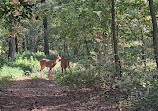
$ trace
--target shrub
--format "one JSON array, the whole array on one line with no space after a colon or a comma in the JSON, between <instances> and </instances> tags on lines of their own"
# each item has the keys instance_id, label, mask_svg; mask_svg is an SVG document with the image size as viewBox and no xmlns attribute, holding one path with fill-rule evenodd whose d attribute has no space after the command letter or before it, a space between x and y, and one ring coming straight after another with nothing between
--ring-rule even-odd
<instances>
[{"instance_id":1,"label":"shrub","mask_svg":"<svg viewBox=\"0 0 158 111\"><path fill-rule=\"evenodd\" d=\"M24 71L25 73L25 75L29 75L34 72L38 72L37 71L39 72L39 69L40 65L38 60L33 58L31 55L30 59L24 58L24 59L21 57L20 57L13 62L8 65L11 67L18 67Z\"/></svg>"},{"instance_id":2,"label":"shrub","mask_svg":"<svg viewBox=\"0 0 158 111\"><path fill-rule=\"evenodd\" d=\"M144 84L147 86L144 86L146 90L142 92L142 93L139 97L138 95L138 99L137 101L133 101L133 104L131 109L135 111L135 110L142 111L158 111L158 80L156 79L150 78L150 80L147 80L148 84Z\"/></svg>"},{"instance_id":3,"label":"shrub","mask_svg":"<svg viewBox=\"0 0 158 111\"><path fill-rule=\"evenodd\" d=\"M93 88L91 87L95 88L95 86L99 85L95 83L99 80L100 80L100 78L94 75L87 74L87 72L85 71L76 71L72 73L68 73L68 72L65 74L59 73L55 74L55 79L56 79L58 83L70 86L72 88L77 88L86 87Z\"/></svg>"},{"instance_id":4,"label":"shrub","mask_svg":"<svg viewBox=\"0 0 158 111\"><path fill-rule=\"evenodd\" d=\"M9 63L8 62L7 59L1 58L0 59L0 68L5 64Z\"/></svg>"},{"instance_id":5,"label":"shrub","mask_svg":"<svg viewBox=\"0 0 158 111\"><path fill-rule=\"evenodd\" d=\"M22 77L24 75L24 71L21 69L17 67L18 68L14 67L15 68L7 66L3 66L1 70L0 71L0 83L4 83L7 82L11 80L13 80L17 78Z\"/></svg>"},{"instance_id":6,"label":"shrub","mask_svg":"<svg viewBox=\"0 0 158 111\"><path fill-rule=\"evenodd\" d=\"M0 84L8 83L11 79L12 81L12 76L3 76L1 77L0 78Z\"/></svg>"},{"instance_id":7,"label":"shrub","mask_svg":"<svg viewBox=\"0 0 158 111\"><path fill-rule=\"evenodd\" d=\"M42 59L42 58L46 58L46 55L42 52L38 52L34 53L29 51L25 51L27 52L23 52L22 54L16 54L15 58L16 60L20 58L19 57L23 59L28 59L28 60L32 58L36 59L35 58L38 60L38 61Z\"/></svg>"}]
</instances>

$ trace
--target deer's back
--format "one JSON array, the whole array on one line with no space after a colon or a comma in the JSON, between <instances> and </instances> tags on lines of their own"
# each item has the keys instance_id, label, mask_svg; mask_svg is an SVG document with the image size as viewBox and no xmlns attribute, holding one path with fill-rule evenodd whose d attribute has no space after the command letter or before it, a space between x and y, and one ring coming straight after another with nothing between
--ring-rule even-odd
<instances>
[{"instance_id":1,"label":"deer's back","mask_svg":"<svg viewBox=\"0 0 158 111\"><path fill-rule=\"evenodd\" d=\"M54 62L55 61L47 59L43 59L41 60L40 61L40 65L42 66L49 67L53 66Z\"/></svg>"}]
</instances>

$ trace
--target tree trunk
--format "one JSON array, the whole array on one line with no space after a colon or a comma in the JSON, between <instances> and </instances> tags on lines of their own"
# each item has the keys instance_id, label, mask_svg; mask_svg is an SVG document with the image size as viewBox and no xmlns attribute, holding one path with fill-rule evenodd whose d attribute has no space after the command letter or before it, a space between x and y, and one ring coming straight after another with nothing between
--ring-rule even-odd
<instances>
[{"instance_id":1,"label":"tree trunk","mask_svg":"<svg viewBox=\"0 0 158 111\"><path fill-rule=\"evenodd\" d=\"M23 37L22 43L22 47L23 53L26 49L25 38L26 37Z\"/></svg>"},{"instance_id":2,"label":"tree trunk","mask_svg":"<svg viewBox=\"0 0 158 111\"><path fill-rule=\"evenodd\" d=\"M15 37L15 41L16 49L16 53L18 53L18 41L17 37Z\"/></svg>"},{"instance_id":3,"label":"tree trunk","mask_svg":"<svg viewBox=\"0 0 158 111\"><path fill-rule=\"evenodd\" d=\"M44 32L44 51L46 55L49 55L49 47L48 42L47 29L47 25L48 25L47 21L47 17L45 16L43 20Z\"/></svg>"},{"instance_id":4,"label":"tree trunk","mask_svg":"<svg viewBox=\"0 0 158 111\"><path fill-rule=\"evenodd\" d=\"M44 33L44 53L47 55L49 55L49 48L48 41L47 28L48 24L47 20L47 16L45 15L43 19ZM41 3L46 3L46 0L41 0Z\"/></svg>"},{"instance_id":5,"label":"tree trunk","mask_svg":"<svg viewBox=\"0 0 158 111\"><path fill-rule=\"evenodd\" d=\"M8 55L8 59L10 59L11 51L11 38L9 38L8 46L9 48Z\"/></svg>"},{"instance_id":6,"label":"tree trunk","mask_svg":"<svg viewBox=\"0 0 158 111\"><path fill-rule=\"evenodd\" d=\"M146 71L146 62L145 51L145 47L144 36L142 28L140 26L141 30L141 40L143 44L142 47L142 60L144 64L145 68L144 70Z\"/></svg>"},{"instance_id":7,"label":"tree trunk","mask_svg":"<svg viewBox=\"0 0 158 111\"><path fill-rule=\"evenodd\" d=\"M115 29L116 30L115 26L116 28L115 23L116 25L115 20L115 4L114 0L112 0L112 26L113 38L114 48L114 52L115 56L114 54L115 60L115 64L116 72L115 76L121 76L121 65L118 53L118 47L116 35Z\"/></svg>"},{"instance_id":8,"label":"tree trunk","mask_svg":"<svg viewBox=\"0 0 158 111\"><path fill-rule=\"evenodd\" d=\"M16 51L15 38L15 34L12 34L9 42L9 58L10 56L11 60L14 60L14 58Z\"/></svg>"},{"instance_id":9,"label":"tree trunk","mask_svg":"<svg viewBox=\"0 0 158 111\"><path fill-rule=\"evenodd\" d=\"M64 45L64 54L66 52L67 48L66 44L66 40L65 38Z\"/></svg>"},{"instance_id":10,"label":"tree trunk","mask_svg":"<svg viewBox=\"0 0 158 111\"><path fill-rule=\"evenodd\" d=\"M155 11L153 3L153 0L149 0L149 4L150 12L152 20L153 28L153 45L154 49L155 57L157 68L158 70L158 44L157 31L157 25Z\"/></svg>"},{"instance_id":11,"label":"tree trunk","mask_svg":"<svg viewBox=\"0 0 158 111\"><path fill-rule=\"evenodd\" d=\"M66 39L65 37L64 46L64 53L68 53L67 54L69 58L69 53L68 44Z\"/></svg>"}]
</instances>

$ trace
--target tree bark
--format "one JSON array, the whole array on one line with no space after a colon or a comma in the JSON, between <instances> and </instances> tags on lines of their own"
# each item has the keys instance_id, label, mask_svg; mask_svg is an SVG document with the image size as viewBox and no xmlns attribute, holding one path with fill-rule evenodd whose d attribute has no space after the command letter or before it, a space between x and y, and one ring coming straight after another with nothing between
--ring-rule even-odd
<instances>
[{"instance_id":1,"label":"tree bark","mask_svg":"<svg viewBox=\"0 0 158 111\"><path fill-rule=\"evenodd\" d=\"M146 70L146 62L145 51L145 47L144 36L142 28L140 26L141 30L141 40L143 44L141 48L142 48L142 52L141 50L142 54L142 60L144 64L145 68L145 72Z\"/></svg>"},{"instance_id":2,"label":"tree bark","mask_svg":"<svg viewBox=\"0 0 158 111\"><path fill-rule=\"evenodd\" d=\"M115 20L115 2L116 1L112 0L112 28L113 38L114 48L114 52L115 56L114 54L115 62L115 67L116 71L115 78L117 76L121 76L121 66L120 59L118 53L118 47L116 35L116 27L115 23L116 25Z\"/></svg>"},{"instance_id":3,"label":"tree bark","mask_svg":"<svg viewBox=\"0 0 158 111\"><path fill-rule=\"evenodd\" d=\"M66 39L65 37L64 46L64 53L66 53L67 48Z\"/></svg>"},{"instance_id":4,"label":"tree bark","mask_svg":"<svg viewBox=\"0 0 158 111\"><path fill-rule=\"evenodd\" d=\"M155 57L157 68L158 70L158 44L157 31L157 23L156 18L155 11L153 3L153 0L149 0L150 16L151 14L153 28L153 44Z\"/></svg>"},{"instance_id":5,"label":"tree bark","mask_svg":"<svg viewBox=\"0 0 158 111\"><path fill-rule=\"evenodd\" d=\"M9 57L12 59L10 60L14 60L14 58L16 51L15 38L15 34L11 34L10 36L11 36L9 43Z\"/></svg>"},{"instance_id":6,"label":"tree bark","mask_svg":"<svg viewBox=\"0 0 158 111\"><path fill-rule=\"evenodd\" d=\"M44 53L47 55L49 55L49 47L48 42L47 29L48 24L47 20L47 16L45 15L43 19L44 33ZM41 3L46 3L46 1L45 0L41 0Z\"/></svg>"},{"instance_id":7,"label":"tree bark","mask_svg":"<svg viewBox=\"0 0 158 111\"><path fill-rule=\"evenodd\" d=\"M23 37L22 44L23 53L26 49L25 38L26 37Z\"/></svg>"},{"instance_id":8,"label":"tree bark","mask_svg":"<svg viewBox=\"0 0 158 111\"><path fill-rule=\"evenodd\" d=\"M66 37L63 45L64 49L64 53L68 53L67 54L69 58L69 52L68 43L66 39Z\"/></svg>"},{"instance_id":9,"label":"tree bark","mask_svg":"<svg viewBox=\"0 0 158 111\"><path fill-rule=\"evenodd\" d=\"M18 41L17 37L15 37L15 41L16 49L16 53L18 53Z\"/></svg>"}]
</instances>

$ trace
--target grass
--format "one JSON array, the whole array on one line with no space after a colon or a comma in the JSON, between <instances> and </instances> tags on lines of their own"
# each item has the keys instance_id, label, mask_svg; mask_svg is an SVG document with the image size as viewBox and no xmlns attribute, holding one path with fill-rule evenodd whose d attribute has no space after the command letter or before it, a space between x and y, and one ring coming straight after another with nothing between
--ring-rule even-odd
<instances>
[{"instance_id":1,"label":"grass","mask_svg":"<svg viewBox=\"0 0 158 111\"><path fill-rule=\"evenodd\" d=\"M12 80L15 80L16 79L24 76L24 71L18 67L13 67L15 68L7 66L3 66L0 71L0 84L6 83Z\"/></svg>"},{"instance_id":2,"label":"grass","mask_svg":"<svg viewBox=\"0 0 158 111\"><path fill-rule=\"evenodd\" d=\"M4 83L11 80L15 80L19 78L28 76L32 78L40 78L40 67L39 60L41 60L43 58L47 58L53 60L54 60L56 55L53 55L47 56L42 52L33 53L31 52L25 52L21 54L17 54L14 61L10 61L6 63L3 64L0 70L0 79L1 83ZM80 63L71 63L71 67L72 73L70 73L69 69L68 69L66 74L62 74L60 66L61 63L59 62L53 67L59 70L53 74L54 76L54 77L59 84L62 84L70 86L72 88L90 87L94 87L98 79L96 75L90 74L93 72L86 71L86 69L85 68L81 68L82 64L81 65L77 65ZM47 74L49 73L49 69L47 68L46 68L42 71L43 75L43 78L47 78Z\"/></svg>"},{"instance_id":3,"label":"grass","mask_svg":"<svg viewBox=\"0 0 158 111\"><path fill-rule=\"evenodd\" d=\"M15 78L22 77L24 75L24 71L18 67L16 68L11 67L7 66L3 66L0 72L1 76L2 77L8 75L6 76L10 76L14 79Z\"/></svg>"},{"instance_id":4,"label":"grass","mask_svg":"<svg viewBox=\"0 0 158 111\"><path fill-rule=\"evenodd\" d=\"M39 77L40 73L39 74L40 70L40 67L39 60L43 58L47 58L44 54L43 52L31 53L33 52L25 52L22 54L18 54L15 56L15 60L13 61L6 60L1 58L0 60L1 62L0 67L1 65L0 74L0 84L2 83L6 83L12 80L15 80L22 77L29 76L35 77ZM55 57L53 54L52 56L48 56L51 57Z\"/></svg>"},{"instance_id":5,"label":"grass","mask_svg":"<svg viewBox=\"0 0 158 111\"><path fill-rule=\"evenodd\" d=\"M10 76L1 76L0 79L0 84L4 84L9 83L12 79L12 77Z\"/></svg>"},{"instance_id":6,"label":"grass","mask_svg":"<svg viewBox=\"0 0 158 111\"><path fill-rule=\"evenodd\" d=\"M1 66L0 73L0 84L3 83L9 82L10 80L14 80L19 78L28 76L34 78L40 78L40 67L39 60L43 58L47 58L52 60L55 59L55 55L46 56L43 52L31 53L33 52L25 52L21 54L17 54L15 57L15 60L13 61L6 60L4 59L0 59L1 63L0 66ZM46 68L42 71L43 73L43 77L46 78L47 78L47 73L48 75L49 70L50 69ZM55 68L59 69L60 67L60 62L58 62L54 68Z\"/></svg>"}]
</instances>

